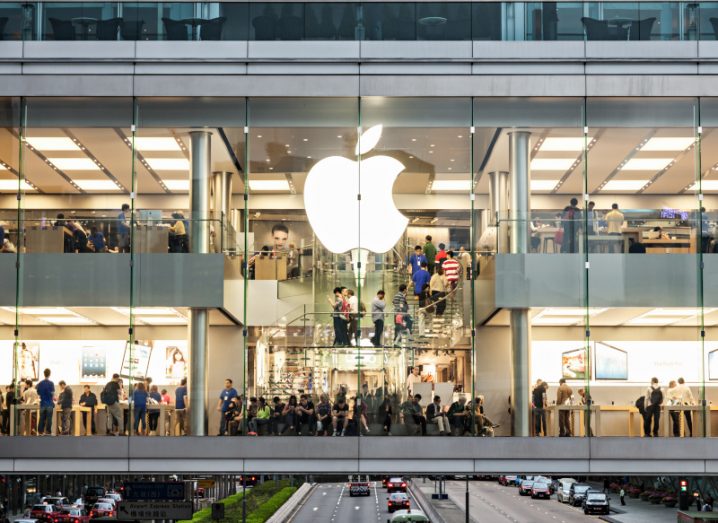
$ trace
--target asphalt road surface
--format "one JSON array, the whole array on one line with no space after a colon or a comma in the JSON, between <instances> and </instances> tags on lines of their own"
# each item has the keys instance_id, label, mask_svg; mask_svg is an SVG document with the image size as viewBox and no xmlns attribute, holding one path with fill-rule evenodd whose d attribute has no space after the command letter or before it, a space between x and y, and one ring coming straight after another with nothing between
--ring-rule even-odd
<instances>
[{"instance_id":1,"label":"asphalt road surface","mask_svg":"<svg viewBox=\"0 0 718 523\"><path fill-rule=\"evenodd\" d=\"M386 508L387 502L387 493L380 482L371 482L370 496L361 496L350 497L346 483L342 484L334 483L319 484L290 523L385 523L390 516ZM418 506L412 497L412 507Z\"/></svg>"},{"instance_id":2,"label":"asphalt road surface","mask_svg":"<svg viewBox=\"0 0 718 523\"><path fill-rule=\"evenodd\" d=\"M528 496L519 496L517 487L504 487L493 481L470 481L470 514L472 518L480 523L584 523L590 521L599 522L599 516L586 516L580 508L571 507L567 504L557 502L555 495L548 499L532 499ZM446 489L454 499L459 499L463 509L465 496L465 483L458 481L446 481Z\"/></svg>"}]
</instances>

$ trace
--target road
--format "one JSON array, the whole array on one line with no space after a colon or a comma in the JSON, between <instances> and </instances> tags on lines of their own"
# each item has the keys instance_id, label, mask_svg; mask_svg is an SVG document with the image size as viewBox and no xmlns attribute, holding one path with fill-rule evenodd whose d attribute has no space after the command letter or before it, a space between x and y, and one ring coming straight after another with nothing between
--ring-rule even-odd
<instances>
[{"instance_id":1,"label":"road","mask_svg":"<svg viewBox=\"0 0 718 523\"><path fill-rule=\"evenodd\" d=\"M386 508L386 490L382 488L380 482L371 482L371 496L350 497L346 484L331 483L319 484L300 510L290 523L385 523L390 516ZM412 498L412 507L417 507L416 502Z\"/></svg>"},{"instance_id":2,"label":"road","mask_svg":"<svg viewBox=\"0 0 718 523\"><path fill-rule=\"evenodd\" d=\"M504 487L493 481L471 481L470 486L470 514L473 520L482 523L581 523L599 520L598 516L585 516L581 510L556 501L555 496L548 500L540 499L534 500L527 496L520 496L516 487ZM457 481L447 481L446 489L450 496L462 509L465 505L465 483Z\"/></svg>"}]
</instances>

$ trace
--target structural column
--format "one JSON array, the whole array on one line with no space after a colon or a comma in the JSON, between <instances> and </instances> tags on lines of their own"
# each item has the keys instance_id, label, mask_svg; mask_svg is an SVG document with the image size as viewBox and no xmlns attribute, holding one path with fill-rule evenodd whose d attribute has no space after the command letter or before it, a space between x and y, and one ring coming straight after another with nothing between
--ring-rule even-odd
<instances>
[{"instance_id":1,"label":"structural column","mask_svg":"<svg viewBox=\"0 0 718 523\"><path fill-rule=\"evenodd\" d=\"M211 133L207 131L191 131L190 135L191 139L191 157L190 210L191 217L190 234L191 253L209 254L210 240L210 227L211 161ZM200 436L206 435L206 378L209 328L209 310L202 308L192 308L190 315L190 369L189 382L190 434Z\"/></svg>"},{"instance_id":2,"label":"structural column","mask_svg":"<svg viewBox=\"0 0 718 523\"><path fill-rule=\"evenodd\" d=\"M508 181L509 173L505 171L494 171L489 173L490 191L490 207L491 215L489 219L490 226L496 227L497 239L497 252L501 253L505 253L509 252L509 225L508 200L509 196L508 189Z\"/></svg>"},{"instance_id":3,"label":"structural column","mask_svg":"<svg viewBox=\"0 0 718 523\"><path fill-rule=\"evenodd\" d=\"M212 223L214 231L214 252L221 253L223 248L227 248L223 241L226 237L231 225L229 219L232 190L232 172L226 171L213 172L213 188L212 192L213 198L213 210Z\"/></svg>"},{"instance_id":4,"label":"structural column","mask_svg":"<svg viewBox=\"0 0 718 523\"><path fill-rule=\"evenodd\" d=\"M509 217L511 226L509 247L511 254L525 254L529 252L530 236L530 131L514 131L509 134L510 142L509 161L510 165L509 180L510 208ZM530 330L529 309L510 309L511 339L512 384L511 393L513 420L513 431L515 436L529 436L531 415L530 407L529 372L531 335Z\"/></svg>"}]
</instances>

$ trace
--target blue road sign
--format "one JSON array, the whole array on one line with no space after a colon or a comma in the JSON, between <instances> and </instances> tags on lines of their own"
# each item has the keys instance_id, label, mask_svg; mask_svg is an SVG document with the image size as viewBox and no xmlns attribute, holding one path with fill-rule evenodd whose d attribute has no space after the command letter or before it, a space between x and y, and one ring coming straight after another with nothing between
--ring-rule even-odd
<instances>
[{"instance_id":1,"label":"blue road sign","mask_svg":"<svg viewBox=\"0 0 718 523\"><path fill-rule=\"evenodd\" d=\"M130 501L158 500L167 501L179 501L185 499L185 484L180 482L128 482L124 484L123 499Z\"/></svg>"}]
</instances>

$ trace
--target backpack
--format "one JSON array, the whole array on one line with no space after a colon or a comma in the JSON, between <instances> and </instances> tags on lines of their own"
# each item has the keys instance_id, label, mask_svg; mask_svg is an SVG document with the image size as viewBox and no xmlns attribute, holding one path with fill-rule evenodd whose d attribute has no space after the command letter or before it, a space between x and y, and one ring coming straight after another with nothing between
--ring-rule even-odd
<instances>
[{"instance_id":1,"label":"backpack","mask_svg":"<svg viewBox=\"0 0 718 523\"><path fill-rule=\"evenodd\" d=\"M645 396L641 395L635 402L635 406L639 411L642 415L645 411Z\"/></svg>"},{"instance_id":2,"label":"backpack","mask_svg":"<svg viewBox=\"0 0 718 523\"><path fill-rule=\"evenodd\" d=\"M115 394L110 390L110 386L112 382L108 382L100 393L100 399L103 404L108 405L113 405L116 401Z\"/></svg>"},{"instance_id":3,"label":"backpack","mask_svg":"<svg viewBox=\"0 0 718 523\"><path fill-rule=\"evenodd\" d=\"M651 393L650 398L651 405L659 405L662 403L663 399L663 395L662 391L660 387L657 388L653 389L652 389Z\"/></svg>"}]
</instances>

